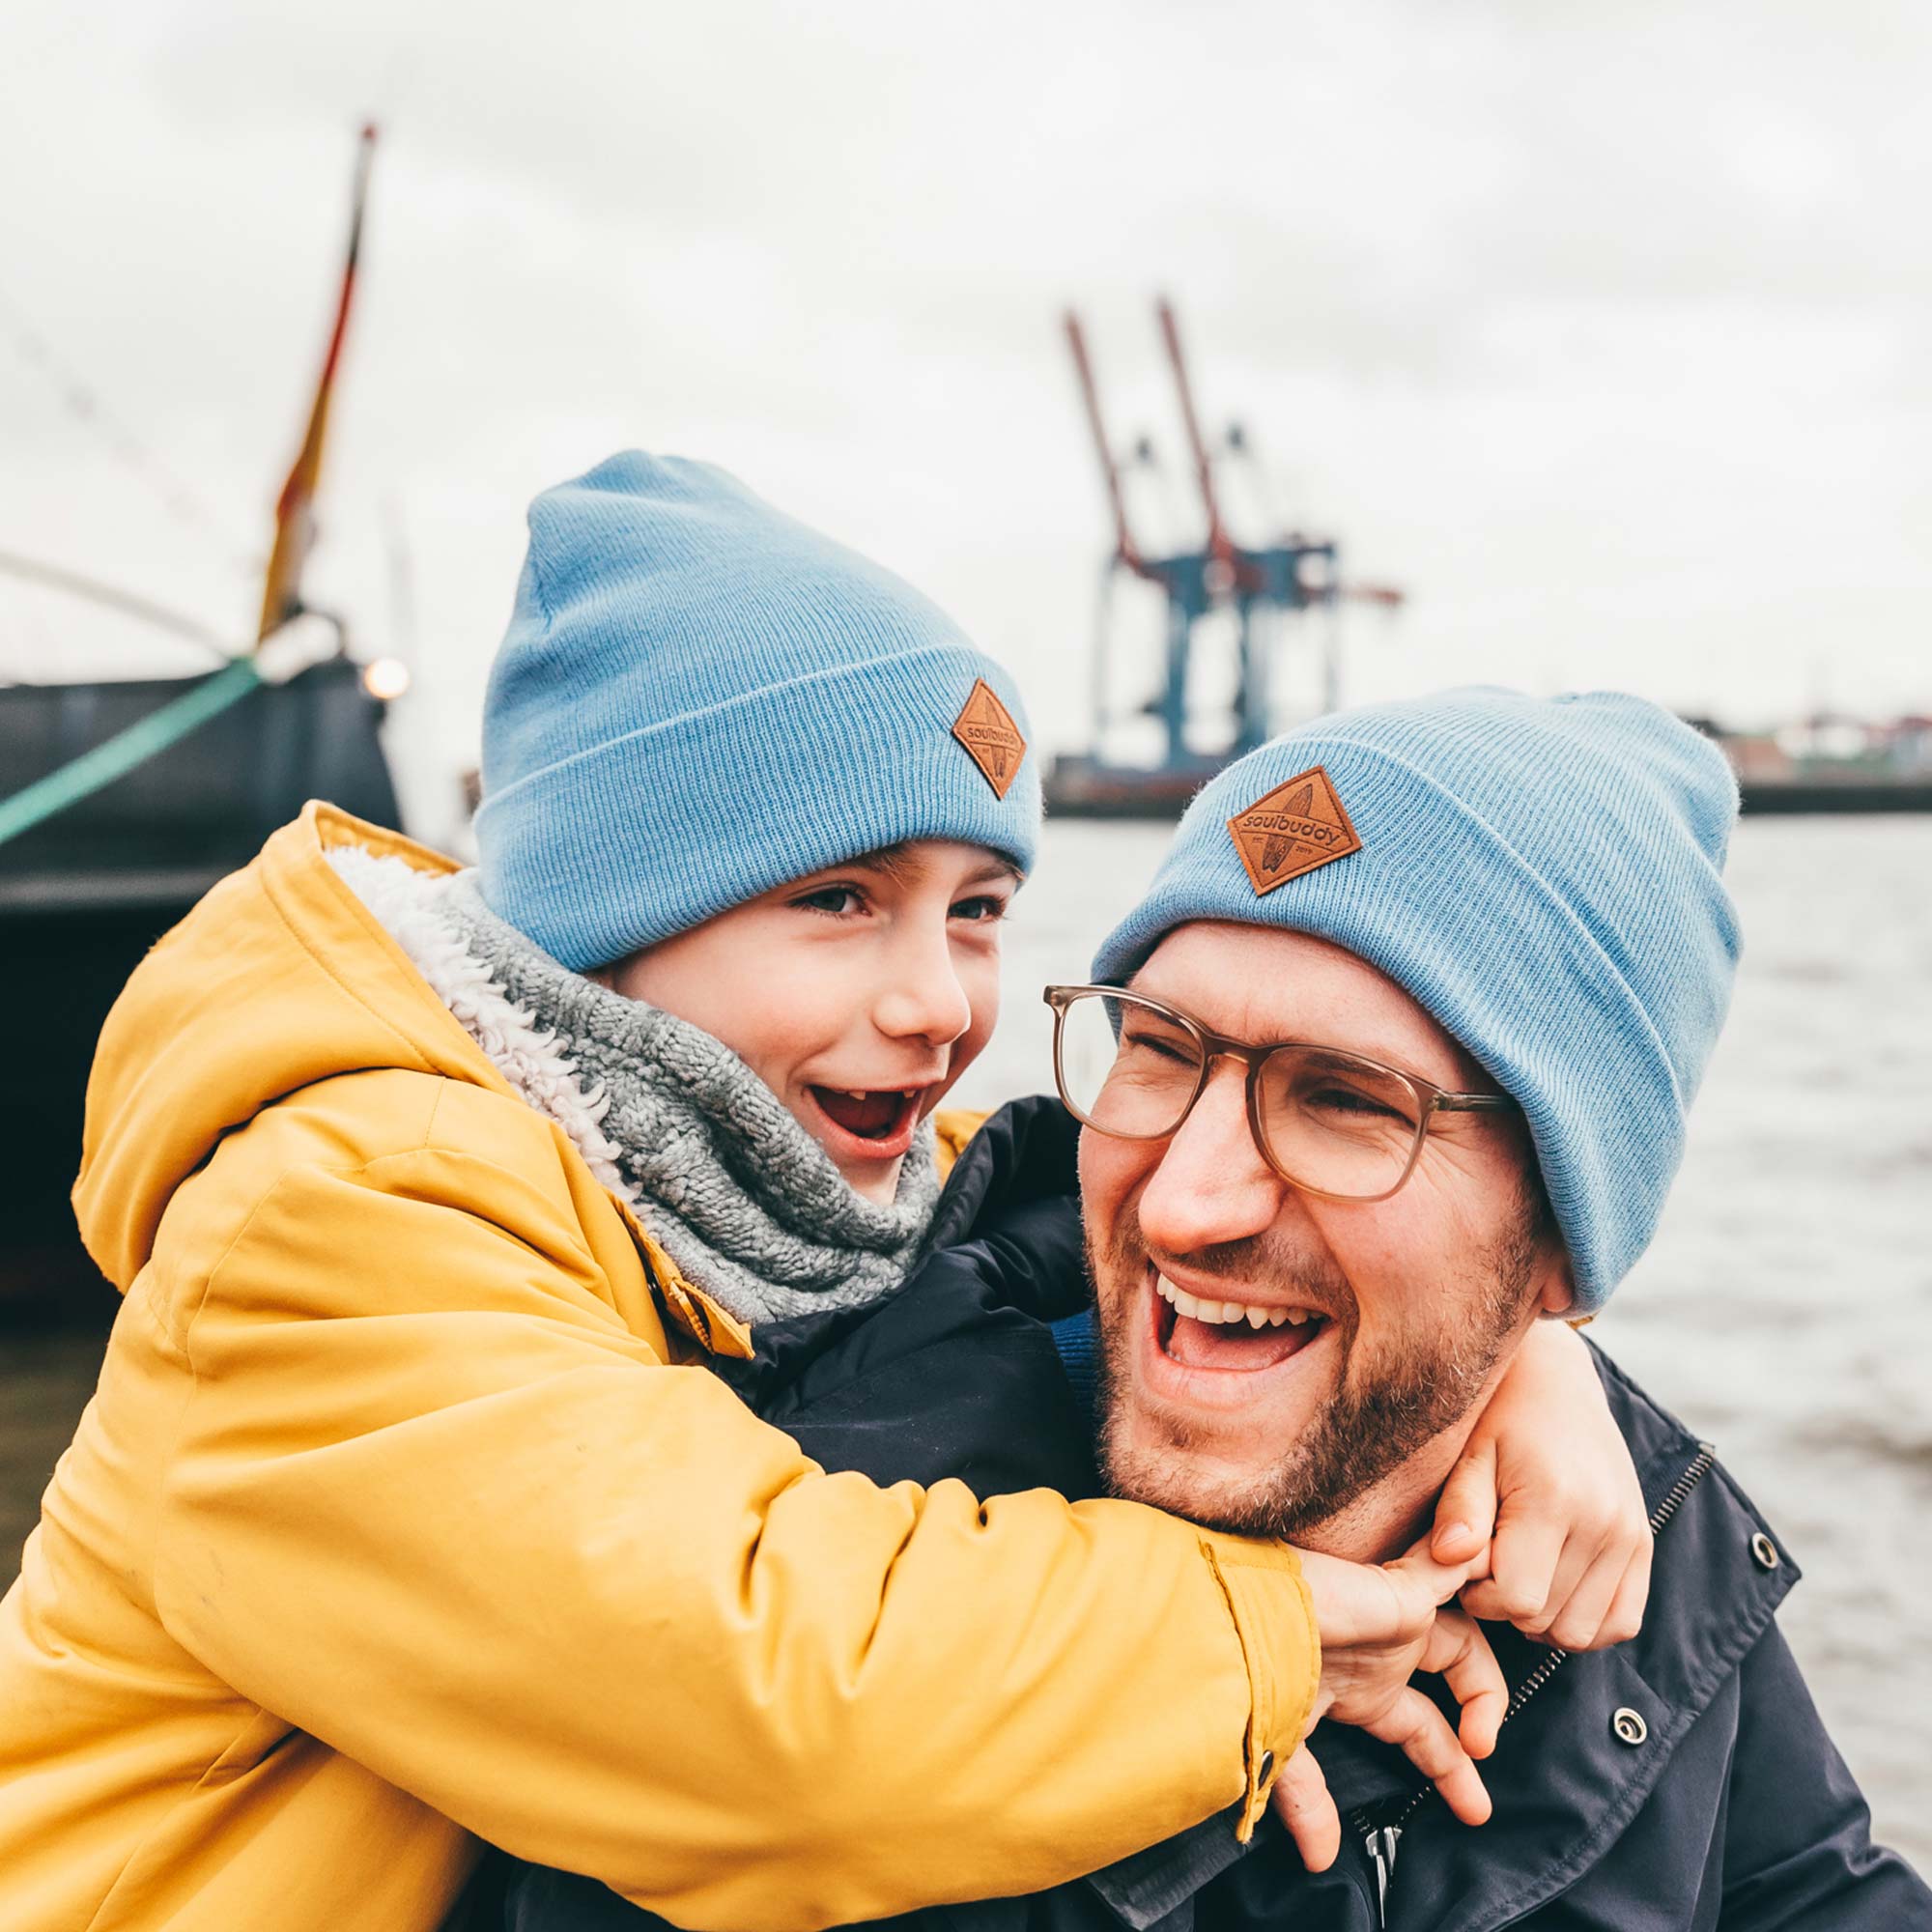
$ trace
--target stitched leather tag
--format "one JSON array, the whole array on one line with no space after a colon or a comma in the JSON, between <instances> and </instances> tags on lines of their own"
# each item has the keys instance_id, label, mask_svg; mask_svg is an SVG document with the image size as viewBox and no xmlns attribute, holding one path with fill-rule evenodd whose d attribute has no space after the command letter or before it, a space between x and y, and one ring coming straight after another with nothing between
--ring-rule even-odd
<instances>
[{"instance_id":1,"label":"stitched leather tag","mask_svg":"<svg viewBox=\"0 0 1932 1932\"><path fill-rule=\"evenodd\" d=\"M1003 800L1016 778L1027 748L1016 724L997 695L983 680L977 680L952 728L952 735L970 754L998 798Z\"/></svg>"},{"instance_id":2,"label":"stitched leather tag","mask_svg":"<svg viewBox=\"0 0 1932 1932\"><path fill-rule=\"evenodd\" d=\"M1325 771L1318 765L1287 781L1227 822L1231 837L1257 896L1264 896L1287 881L1361 849L1363 845Z\"/></svg>"}]
</instances>

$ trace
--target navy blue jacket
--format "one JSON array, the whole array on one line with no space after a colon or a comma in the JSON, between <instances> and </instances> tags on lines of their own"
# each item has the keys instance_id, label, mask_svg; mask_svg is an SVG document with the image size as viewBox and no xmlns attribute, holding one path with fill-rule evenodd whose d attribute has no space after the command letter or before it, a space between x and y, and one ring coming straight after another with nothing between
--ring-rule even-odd
<instances>
[{"instance_id":1,"label":"navy blue jacket","mask_svg":"<svg viewBox=\"0 0 1932 1932\"><path fill-rule=\"evenodd\" d=\"M1477 1831L1457 1824L1397 1751L1344 1726L1323 1726L1311 1742L1349 1827L1336 1866L1313 1876L1270 1819L1244 1850L1221 1818L1089 1878L1032 1898L936 1908L890 1922L910 1932L1225 1932L1267 1926L1285 1932L1482 1932L1518 1924L1545 1932L1932 1932L1932 1895L1897 1856L1871 1845L1865 1803L1826 1734L1773 1613L1800 1574L1788 1553L1712 1454L1600 1354L1599 1367L1659 1528L1652 1594L1641 1634L1613 1650L1568 1657L1489 1627L1514 1691L1511 1716L1484 1774L1496 1809ZM867 1314L813 1318L762 1330L754 1362L720 1366L750 1403L831 1468L858 1468L881 1481L960 1476L983 1494L1045 1484L1076 1496L1095 1491L1088 1413L1061 1357L1081 1368L1084 1282L1072 1191L1073 1128L1055 1102L1034 1099L1001 1110L967 1149L947 1184L928 1259L896 1297ZM500 1921L508 1932L641 1932L663 1922L575 1875L515 1868Z\"/></svg>"}]
</instances>

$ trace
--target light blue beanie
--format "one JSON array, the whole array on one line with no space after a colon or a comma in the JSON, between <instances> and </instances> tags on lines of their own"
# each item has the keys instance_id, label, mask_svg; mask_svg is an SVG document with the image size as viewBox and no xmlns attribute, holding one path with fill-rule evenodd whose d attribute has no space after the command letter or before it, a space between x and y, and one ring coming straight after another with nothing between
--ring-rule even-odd
<instances>
[{"instance_id":1,"label":"light blue beanie","mask_svg":"<svg viewBox=\"0 0 1932 1932\"><path fill-rule=\"evenodd\" d=\"M1037 764L1016 685L935 607L894 575L775 510L724 471L702 463L628 451L535 499L528 512L529 548L510 624L488 681L483 736L483 801L476 819L482 891L489 907L576 972L618 959L795 878L900 841L934 838L986 846L1030 869L1041 812Z\"/></svg>"},{"instance_id":2,"label":"light blue beanie","mask_svg":"<svg viewBox=\"0 0 1932 1932\"><path fill-rule=\"evenodd\" d=\"M1683 1151L1687 1111L1726 1011L1739 948L1738 922L1719 876L1737 807L1737 784L1719 751L1674 716L1635 696L1605 692L1544 701L1498 689L1471 689L1328 716L1279 737L1222 771L1192 803L1149 893L1099 949L1095 980L1124 982L1171 929L1193 921L1225 921L1301 931L1338 944L1391 977L1522 1107L1572 1265L1578 1314L1597 1311L1649 1244Z\"/></svg>"}]
</instances>

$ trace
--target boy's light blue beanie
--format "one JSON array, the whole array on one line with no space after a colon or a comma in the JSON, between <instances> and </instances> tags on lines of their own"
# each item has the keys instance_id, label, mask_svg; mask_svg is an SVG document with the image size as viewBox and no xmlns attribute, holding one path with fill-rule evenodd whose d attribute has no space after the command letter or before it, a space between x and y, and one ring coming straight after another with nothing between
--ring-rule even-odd
<instances>
[{"instance_id":1,"label":"boy's light blue beanie","mask_svg":"<svg viewBox=\"0 0 1932 1932\"><path fill-rule=\"evenodd\" d=\"M775 510L724 471L697 462L627 451L535 499L528 512L529 548L510 624L489 678L483 732L483 801L476 818L482 893L493 910L577 972L621 958L792 879L901 841L933 838L986 846L1030 869L1041 812L1037 764L1015 683L929 602L894 575Z\"/></svg>"},{"instance_id":2,"label":"boy's light blue beanie","mask_svg":"<svg viewBox=\"0 0 1932 1932\"><path fill-rule=\"evenodd\" d=\"M1192 803L1148 895L1099 949L1094 980L1124 982L1172 928L1195 921L1225 921L1301 931L1335 943L1378 968L1416 1000L1522 1108L1573 1266L1577 1313L1597 1311L1649 1244L1682 1154L1687 1111L1725 1014L1739 949L1738 923L1720 875L1738 799L1733 773L1718 749L1668 712L1633 696L1605 692L1545 701L1497 689L1474 689L1326 716L1271 741L1220 773Z\"/></svg>"}]
</instances>

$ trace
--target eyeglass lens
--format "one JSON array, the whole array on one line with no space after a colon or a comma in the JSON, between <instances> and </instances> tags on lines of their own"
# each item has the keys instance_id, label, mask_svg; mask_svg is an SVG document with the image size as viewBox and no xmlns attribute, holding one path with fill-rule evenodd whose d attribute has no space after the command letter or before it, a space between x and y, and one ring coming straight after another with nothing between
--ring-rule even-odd
<instances>
[{"instance_id":1,"label":"eyeglass lens","mask_svg":"<svg viewBox=\"0 0 1932 1932\"><path fill-rule=\"evenodd\" d=\"M1314 1190L1346 1198L1375 1198L1400 1183L1412 1157L1422 1125L1418 1094L1401 1076L1337 1050L1293 1046L1278 1049L1264 1061L1257 1083L1257 1110L1268 1154L1282 1172ZM1100 1131L1131 1138L1162 1138L1178 1130L1200 1088L1204 1050L1199 1037L1173 1017L1127 997L1085 993L1065 1003L1059 1027L1059 1072L1063 1094L1074 1114Z\"/></svg>"}]
</instances>

